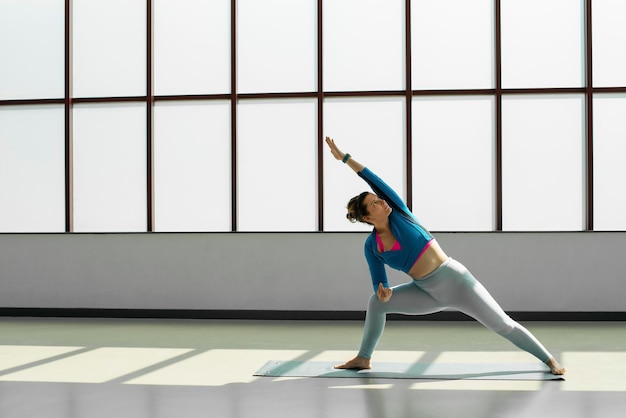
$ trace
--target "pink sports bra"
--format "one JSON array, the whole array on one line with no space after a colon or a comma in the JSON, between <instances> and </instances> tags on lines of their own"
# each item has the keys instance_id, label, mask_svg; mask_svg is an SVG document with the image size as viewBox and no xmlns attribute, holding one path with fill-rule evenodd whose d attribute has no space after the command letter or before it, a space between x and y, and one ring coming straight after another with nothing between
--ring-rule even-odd
<instances>
[{"instance_id":1,"label":"pink sports bra","mask_svg":"<svg viewBox=\"0 0 626 418\"><path fill-rule=\"evenodd\" d=\"M376 238L380 252L382 253L385 252L384 246L380 237L377 231L376 234ZM388 251L397 251L402 249L398 240L396 240L393 245L391 249Z\"/></svg>"}]
</instances>

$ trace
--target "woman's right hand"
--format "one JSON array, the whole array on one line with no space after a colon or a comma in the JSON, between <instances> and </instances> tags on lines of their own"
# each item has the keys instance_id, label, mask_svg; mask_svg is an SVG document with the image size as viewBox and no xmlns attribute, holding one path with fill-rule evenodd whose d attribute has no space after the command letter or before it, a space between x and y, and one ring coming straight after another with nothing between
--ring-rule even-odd
<instances>
[{"instance_id":1,"label":"woman's right hand","mask_svg":"<svg viewBox=\"0 0 626 418\"><path fill-rule=\"evenodd\" d=\"M381 302L385 302L389 301L391 297L393 292L392 288L385 288L382 283L379 283L379 285L376 293L378 298Z\"/></svg>"},{"instance_id":2,"label":"woman's right hand","mask_svg":"<svg viewBox=\"0 0 626 418\"><path fill-rule=\"evenodd\" d=\"M326 137L326 142L328 145L330 149L332 155L338 160L343 160L346 154L340 151L336 145L333 139L327 136Z\"/></svg>"},{"instance_id":3,"label":"woman's right hand","mask_svg":"<svg viewBox=\"0 0 626 418\"><path fill-rule=\"evenodd\" d=\"M333 156L338 160L342 161L348 165L354 172L358 173L362 171L365 167L361 164L354 160L350 155L343 152L339 150L335 143L333 139L327 136L326 138L326 142L328 145ZM347 155L349 157L344 161L344 160Z\"/></svg>"}]
</instances>

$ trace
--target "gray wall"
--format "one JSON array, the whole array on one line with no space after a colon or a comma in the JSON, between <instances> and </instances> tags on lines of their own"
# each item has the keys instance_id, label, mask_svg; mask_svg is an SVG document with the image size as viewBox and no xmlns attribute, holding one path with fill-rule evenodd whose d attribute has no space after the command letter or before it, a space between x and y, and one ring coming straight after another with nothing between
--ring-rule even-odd
<instances>
[{"instance_id":1,"label":"gray wall","mask_svg":"<svg viewBox=\"0 0 626 418\"><path fill-rule=\"evenodd\" d=\"M366 233L209 233L185 234L147 233L143 234L0 234L0 308L202 309L219 310L307 310L362 311L372 288L362 250ZM507 311L575 312L582 311L625 312L626 281L623 272L626 244L626 232L570 232L564 233L435 233L436 237L448 254L466 265ZM406 281L407 276L393 271L389 274L392 285Z\"/></svg>"}]
</instances>

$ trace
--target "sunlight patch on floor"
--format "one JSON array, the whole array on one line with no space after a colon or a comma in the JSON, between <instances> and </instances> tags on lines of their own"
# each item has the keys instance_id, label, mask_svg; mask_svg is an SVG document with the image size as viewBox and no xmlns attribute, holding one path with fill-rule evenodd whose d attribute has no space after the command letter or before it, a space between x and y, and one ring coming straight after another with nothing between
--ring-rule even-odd
<instances>
[{"instance_id":1,"label":"sunlight patch on floor","mask_svg":"<svg viewBox=\"0 0 626 418\"><path fill-rule=\"evenodd\" d=\"M32 346L10 345L0 345L0 372L17 367L23 366L68 353L82 349L83 347L49 346Z\"/></svg>"},{"instance_id":2,"label":"sunlight patch on floor","mask_svg":"<svg viewBox=\"0 0 626 418\"><path fill-rule=\"evenodd\" d=\"M592 391L615 392L626 392L626 352L565 352L562 356L562 364L567 368L566 380L563 384L562 391Z\"/></svg>"},{"instance_id":3,"label":"sunlight patch on floor","mask_svg":"<svg viewBox=\"0 0 626 418\"><path fill-rule=\"evenodd\" d=\"M212 349L195 353L193 348L101 347L88 350L84 347L0 345L0 381L79 383L100 383L113 382L134 385L205 386L221 386L236 383L250 383L260 378L252 375L270 360L299 360L343 362L356 356L354 351L336 350L327 350L316 354L306 350ZM626 352L563 352L560 359L568 371L563 382L504 380L413 380L410 390L469 391L536 391L548 385L558 385L559 390L571 392L626 392ZM435 363L495 363L499 364L526 363L533 361L533 357L521 351L489 352L445 351L429 358ZM402 351L382 350L377 352L373 362L399 362L406 363L419 362L427 353L419 351ZM377 381L370 384L340 385L330 381L332 389L365 389L382 390L392 388L396 383L391 381L383 382ZM304 379L297 377L279 377L271 380L277 382Z\"/></svg>"},{"instance_id":4,"label":"sunlight patch on floor","mask_svg":"<svg viewBox=\"0 0 626 418\"><path fill-rule=\"evenodd\" d=\"M303 350L253 350L231 349L214 349L191 357L126 382L128 384L153 385L213 386L220 386L232 383L248 383L258 379L252 374L268 361L273 359L292 360L308 352Z\"/></svg>"},{"instance_id":5,"label":"sunlight patch on floor","mask_svg":"<svg viewBox=\"0 0 626 418\"><path fill-rule=\"evenodd\" d=\"M103 347L86 352L82 352L75 355L1 376L0 381L49 382L84 383L104 383L183 354L192 350L186 349L152 348Z\"/></svg>"}]
</instances>

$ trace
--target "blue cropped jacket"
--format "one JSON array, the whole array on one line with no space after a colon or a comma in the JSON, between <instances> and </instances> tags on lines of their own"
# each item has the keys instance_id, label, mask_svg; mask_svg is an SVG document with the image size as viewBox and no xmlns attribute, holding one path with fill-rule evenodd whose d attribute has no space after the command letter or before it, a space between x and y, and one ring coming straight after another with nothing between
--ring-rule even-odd
<instances>
[{"instance_id":1,"label":"blue cropped jacket","mask_svg":"<svg viewBox=\"0 0 626 418\"><path fill-rule=\"evenodd\" d=\"M392 268L408 273L412 266L433 241L433 236L418 220L412 213L398 194L380 178L366 167L357 174L367 182L377 196L385 200L392 209L389 219L391 231L398 242L400 249L381 252L377 243L375 230L365 239L364 252L370 271L374 292L380 283L385 287L389 287L385 266L388 265Z\"/></svg>"}]
</instances>

